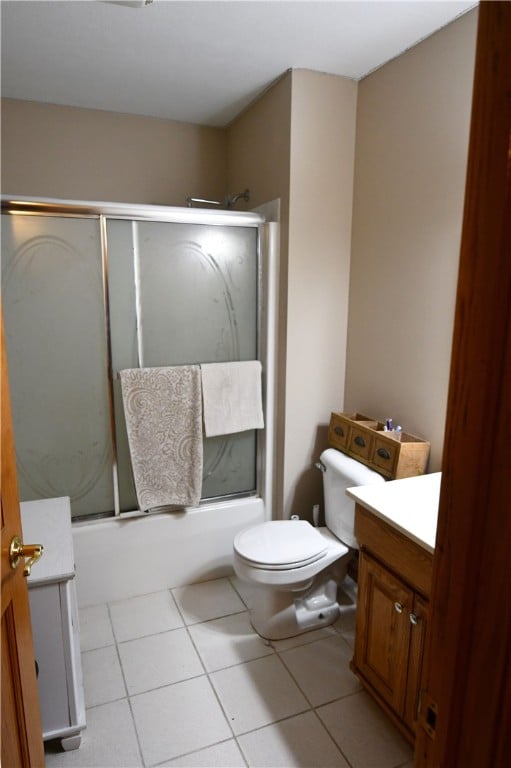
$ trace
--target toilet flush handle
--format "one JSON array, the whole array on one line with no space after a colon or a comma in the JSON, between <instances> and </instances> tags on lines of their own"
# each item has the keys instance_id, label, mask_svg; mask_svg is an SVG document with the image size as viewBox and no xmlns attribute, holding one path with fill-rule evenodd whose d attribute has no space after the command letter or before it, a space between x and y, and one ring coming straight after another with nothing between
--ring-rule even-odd
<instances>
[{"instance_id":1,"label":"toilet flush handle","mask_svg":"<svg viewBox=\"0 0 511 768\"><path fill-rule=\"evenodd\" d=\"M323 473L327 472L326 471L326 467L320 459L319 461L314 464L315 467Z\"/></svg>"}]
</instances>

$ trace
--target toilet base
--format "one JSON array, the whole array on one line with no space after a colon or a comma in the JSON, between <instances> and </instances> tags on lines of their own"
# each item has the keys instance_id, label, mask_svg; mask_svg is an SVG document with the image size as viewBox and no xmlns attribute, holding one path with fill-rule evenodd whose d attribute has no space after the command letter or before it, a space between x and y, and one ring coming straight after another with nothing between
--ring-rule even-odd
<instances>
[{"instance_id":1,"label":"toilet base","mask_svg":"<svg viewBox=\"0 0 511 768\"><path fill-rule=\"evenodd\" d=\"M337 619L341 610L337 601L337 589L344 579L348 564L352 556L352 551L341 558L304 588L299 591L283 590L256 584L252 596L249 614L252 626L260 637L267 640L279 640L288 638L333 624Z\"/></svg>"}]
</instances>

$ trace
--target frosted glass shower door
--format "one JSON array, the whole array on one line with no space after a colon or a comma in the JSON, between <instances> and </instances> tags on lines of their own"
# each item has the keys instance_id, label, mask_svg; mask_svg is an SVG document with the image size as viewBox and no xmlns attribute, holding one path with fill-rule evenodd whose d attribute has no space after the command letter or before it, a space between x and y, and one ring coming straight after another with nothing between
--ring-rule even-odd
<instances>
[{"instance_id":1,"label":"frosted glass shower door","mask_svg":"<svg viewBox=\"0 0 511 768\"><path fill-rule=\"evenodd\" d=\"M113 512L112 452L107 370L107 358L100 233L97 219L16 215L2 215L2 289L20 495L22 501L70 495L73 516Z\"/></svg>"},{"instance_id":2,"label":"frosted glass shower door","mask_svg":"<svg viewBox=\"0 0 511 768\"><path fill-rule=\"evenodd\" d=\"M136 497L131 479L119 383L115 374L124 368L162 366L257 359L258 283L257 227L249 227L139 221L135 222L109 220L107 224L110 317L115 410L117 430L117 451L121 512L136 508ZM202 499L256 491L256 433L252 431L221 437L205 439Z\"/></svg>"}]
</instances>

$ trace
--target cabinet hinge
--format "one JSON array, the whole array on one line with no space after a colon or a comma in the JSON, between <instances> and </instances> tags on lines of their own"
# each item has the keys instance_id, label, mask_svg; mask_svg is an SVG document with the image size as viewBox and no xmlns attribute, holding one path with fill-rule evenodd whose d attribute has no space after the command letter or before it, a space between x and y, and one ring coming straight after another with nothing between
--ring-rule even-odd
<instances>
[{"instance_id":1,"label":"cabinet hinge","mask_svg":"<svg viewBox=\"0 0 511 768\"><path fill-rule=\"evenodd\" d=\"M438 717L438 706L429 693L425 690L421 689L419 697L419 702L418 721L430 738L435 738L436 729Z\"/></svg>"}]
</instances>

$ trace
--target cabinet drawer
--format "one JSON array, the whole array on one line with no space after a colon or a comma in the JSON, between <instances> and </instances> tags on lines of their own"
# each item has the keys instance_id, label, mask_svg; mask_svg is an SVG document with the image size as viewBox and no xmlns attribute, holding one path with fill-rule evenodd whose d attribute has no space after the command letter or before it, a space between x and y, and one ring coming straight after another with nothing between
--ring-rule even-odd
<instances>
[{"instance_id":1,"label":"cabinet drawer","mask_svg":"<svg viewBox=\"0 0 511 768\"><path fill-rule=\"evenodd\" d=\"M368 461L372 451L374 441L372 433L366 428L367 424L370 424L374 422L368 422L365 424L361 424L360 426L356 424L351 427L348 440L348 451L353 455Z\"/></svg>"},{"instance_id":2,"label":"cabinet drawer","mask_svg":"<svg viewBox=\"0 0 511 768\"><path fill-rule=\"evenodd\" d=\"M346 448L348 441L350 427L347 422L336 414L332 414L329 425L328 440L329 445L340 450Z\"/></svg>"},{"instance_id":3,"label":"cabinet drawer","mask_svg":"<svg viewBox=\"0 0 511 768\"><path fill-rule=\"evenodd\" d=\"M361 548L371 553L387 567L399 575L415 590L429 598L431 590L433 555L411 539L357 503L355 509L355 535Z\"/></svg>"},{"instance_id":4,"label":"cabinet drawer","mask_svg":"<svg viewBox=\"0 0 511 768\"><path fill-rule=\"evenodd\" d=\"M430 445L427 441L402 431L400 439L396 439L393 432L383 432L384 423L359 413L349 413L331 412L328 434L328 445L343 452L367 465L377 472L389 479L396 479L419 475L425 472L429 454Z\"/></svg>"},{"instance_id":5,"label":"cabinet drawer","mask_svg":"<svg viewBox=\"0 0 511 768\"><path fill-rule=\"evenodd\" d=\"M390 477L393 477L400 451L401 443L396 440L394 445L392 440L387 433L385 439L376 435L374 440L371 458L371 463L376 467L382 470L382 472Z\"/></svg>"}]
</instances>

